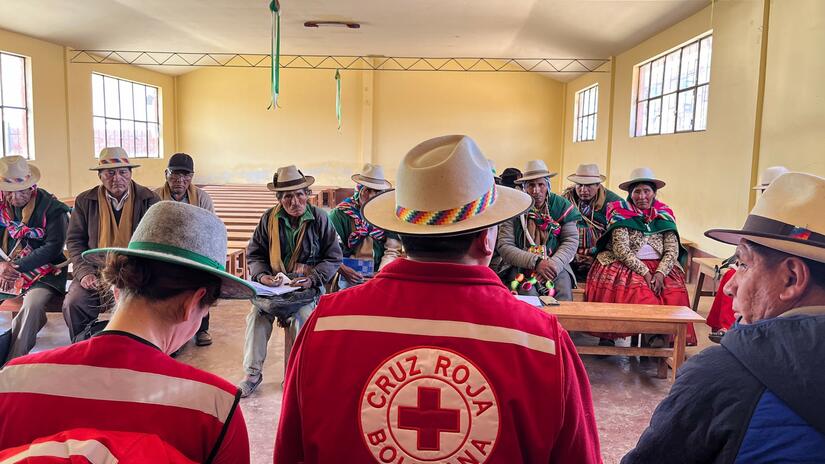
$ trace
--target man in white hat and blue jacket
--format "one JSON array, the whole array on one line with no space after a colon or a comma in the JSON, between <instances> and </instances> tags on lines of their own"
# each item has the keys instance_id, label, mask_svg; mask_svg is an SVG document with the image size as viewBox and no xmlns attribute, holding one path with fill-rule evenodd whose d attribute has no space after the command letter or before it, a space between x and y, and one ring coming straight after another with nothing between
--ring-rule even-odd
<instances>
[{"instance_id":1,"label":"man in white hat and blue jacket","mask_svg":"<svg viewBox=\"0 0 825 464\"><path fill-rule=\"evenodd\" d=\"M374 197L364 208L365 219L376 226L399 234L410 259L396 259L365 284L323 297L298 338L288 366L275 451L275 463L381 462L600 463L601 459L587 376L570 338L554 316L514 298L488 265L494 250L498 224L529 209L532 200L525 193L496 185L487 160L470 137L455 135L430 139L414 147L403 159L397 173L397 190Z\"/></svg>"},{"instance_id":2,"label":"man in white hat and blue jacket","mask_svg":"<svg viewBox=\"0 0 825 464\"><path fill-rule=\"evenodd\" d=\"M766 463L770 462L821 463L825 461L825 373L822 367L825 356L825 217L820 213L825 195L825 179L805 173L789 173L780 176L765 190L741 229L711 229L704 234L710 238L736 246L737 272L722 290L733 298L733 310L741 319L721 340L721 345L708 348L692 358L682 367L669 395L659 405L635 449L623 458L622 463Z\"/></svg>"}]
</instances>

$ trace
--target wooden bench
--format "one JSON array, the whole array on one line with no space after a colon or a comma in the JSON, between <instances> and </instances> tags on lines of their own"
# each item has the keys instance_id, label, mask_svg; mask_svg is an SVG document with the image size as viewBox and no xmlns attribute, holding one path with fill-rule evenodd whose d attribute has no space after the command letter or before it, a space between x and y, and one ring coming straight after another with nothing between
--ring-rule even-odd
<instances>
[{"instance_id":1,"label":"wooden bench","mask_svg":"<svg viewBox=\"0 0 825 464\"><path fill-rule=\"evenodd\" d=\"M695 258L694 261L698 266L698 276L696 288L694 294L692 305L692 310L697 311L700 298L703 296L715 296L717 283L716 277L718 268L722 263L722 259L711 257L707 257L705 258ZM703 288L706 276L710 277L712 281L712 290L704 290Z\"/></svg>"},{"instance_id":2,"label":"wooden bench","mask_svg":"<svg viewBox=\"0 0 825 464\"><path fill-rule=\"evenodd\" d=\"M577 346L577 353L587 355L617 355L659 357L658 378L666 378L668 357L673 371L672 382L685 357L687 323L703 323L705 319L687 307L679 306L641 305L583 302L561 302L559 306L544 306L543 310L556 316L563 327L569 331L655 334L674 335L674 348L656 348L593 346Z\"/></svg>"}]
</instances>

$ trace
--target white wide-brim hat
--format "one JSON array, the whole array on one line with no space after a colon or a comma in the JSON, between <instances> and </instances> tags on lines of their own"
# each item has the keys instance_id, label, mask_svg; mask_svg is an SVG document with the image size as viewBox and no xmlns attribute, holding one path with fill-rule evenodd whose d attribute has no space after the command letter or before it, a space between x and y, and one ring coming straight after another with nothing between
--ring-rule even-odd
<instances>
[{"instance_id":1,"label":"white wide-brim hat","mask_svg":"<svg viewBox=\"0 0 825 464\"><path fill-rule=\"evenodd\" d=\"M653 183L658 190L662 188L667 184L665 182L657 178L652 170L647 167L640 167L642 168L637 168L631 171L629 180L619 184L619 189L626 191L629 191L631 185L641 182Z\"/></svg>"},{"instance_id":2,"label":"white wide-brim hat","mask_svg":"<svg viewBox=\"0 0 825 464\"><path fill-rule=\"evenodd\" d=\"M14 192L28 189L37 183L41 177L39 169L35 166L28 163L24 157L14 155L0 158L0 191Z\"/></svg>"},{"instance_id":3,"label":"white wide-brim hat","mask_svg":"<svg viewBox=\"0 0 825 464\"><path fill-rule=\"evenodd\" d=\"M594 164L580 164L577 168L574 174L569 175L567 179L579 185L585 185L598 184L603 182L606 180L606 176L602 175L599 170L598 165Z\"/></svg>"},{"instance_id":4,"label":"white wide-brim hat","mask_svg":"<svg viewBox=\"0 0 825 464\"><path fill-rule=\"evenodd\" d=\"M484 229L500 223L525 212L533 204L530 196L514 189L496 185L488 162L472 138L461 135L448 135L427 140L413 148L403 159L398 169L397 189L374 197L364 206L364 215L367 221L382 229L406 235L433 236L458 235Z\"/></svg>"},{"instance_id":5,"label":"white wide-brim hat","mask_svg":"<svg viewBox=\"0 0 825 464\"><path fill-rule=\"evenodd\" d=\"M391 189L392 185L385 177L383 167L375 164L367 163L363 167L360 173L355 174L351 176L351 179L358 184L374 190L384 190Z\"/></svg>"},{"instance_id":6,"label":"white wide-brim hat","mask_svg":"<svg viewBox=\"0 0 825 464\"><path fill-rule=\"evenodd\" d=\"M760 197L747 218L743 229L712 229L705 232L705 236L724 243L738 245L742 238L782 252L820 262L825 262L825 215L821 214L821 204L825 194L825 179L814 175L803 173L787 173L776 178Z\"/></svg>"},{"instance_id":7,"label":"white wide-brim hat","mask_svg":"<svg viewBox=\"0 0 825 464\"><path fill-rule=\"evenodd\" d=\"M757 190L764 191L775 179L784 174L790 172L786 167L782 166L773 166L765 169L760 176L759 183L752 188L752 190Z\"/></svg>"},{"instance_id":8,"label":"white wide-brim hat","mask_svg":"<svg viewBox=\"0 0 825 464\"><path fill-rule=\"evenodd\" d=\"M554 172L550 172L548 168L543 160L532 160L528 161L527 165L520 178L514 181L517 184L522 184L527 182L527 181L544 178L552 178L558 174Z\"/></svg>"},{"instance_id":9,"label":"white wide-brim hat","mask_svg":"<svg viewBox=\"0 0 825 464\"><path fill-rule=\"evenodd\" d=\"M123 168L125 167L132 168L139 167L139 164L134 164L129 160L127 152L122 147L106 147L101 150L98 159L98 165L94 167L90 168L90 170L98 170Z\"/></svg>"},{"instance_id":10,"label":"white wide-brim hat","mask_svg":"<svg viewBox=\"0 0 825 464\"><path fill-rule=\"evenodd\" d=\"M306 176L293 165L283 167L280 167L273 176L273 182L267 184L267 188L271 191L279 192L292 191L307 188L315 182L314 176Z\"/></svg>"},{"instance_id":11,"label":"white wide-brim hat","mask_svg":"<svg viewBox=\"0 0 825 464\"><path fill-rule=\"evenodd\" d=\"M205 209L182 202L168 201L161 201L150 207L136 228L127 247L113 247L92 249L83 253L83 258L98 265L103 263L107 254L112 253L140 257L170 263L216 275L222 281L220 297L228 299L250 299L256 294L251 284L225 271L225 265L227 254L227 233L225 225L215 214Z\"/></svg>"}]
</instances>

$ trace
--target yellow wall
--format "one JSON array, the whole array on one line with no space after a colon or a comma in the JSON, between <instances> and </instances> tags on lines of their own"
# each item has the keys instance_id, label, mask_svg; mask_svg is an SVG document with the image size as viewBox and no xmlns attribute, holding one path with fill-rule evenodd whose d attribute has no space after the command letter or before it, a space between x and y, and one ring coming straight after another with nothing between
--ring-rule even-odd
<instances>
[{"instance_id":1,"label":"yellow wall","mask_svg":"<svg viewBox=\"0 0 825 464\"><path fill-rule=\"evenodd\" d=\"M766 85L759 165L760 170L772 165L786 165L790 170L810 172L825 177L825 89L822 84L825 73L825 2L821 0L795 0L791 2L773 0L771 4L767 62Z\"/></svg>"}]
</instances>

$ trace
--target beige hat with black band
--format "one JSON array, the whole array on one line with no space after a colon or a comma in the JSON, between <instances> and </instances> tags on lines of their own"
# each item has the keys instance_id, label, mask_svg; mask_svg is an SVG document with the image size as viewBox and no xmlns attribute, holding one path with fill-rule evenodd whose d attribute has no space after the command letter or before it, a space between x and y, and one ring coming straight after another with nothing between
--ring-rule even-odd
<instances>
[{"instance_id":1,"label":"beige hat with black band","mask_svg":"<svg viewBox=\"0 0 825 464\"><path fill-rule=\"evenodd\" d=\"M448 135L427 140L413 148L403 159L398 169L396 190L376 196L364 206L364 216L369 222L382 229L405 235L434 236L458 235L484 229L505 221L526 211L532 203L532 199L525 193L506 187L496 185L489 163L471 137L460 135Z\"/></svg>"},{"instance_id":2,"label":"beige hat with black band","mask_svg":"<svg viewBox=\"0 0 825 464\"><path fill-rule=\"evenodd\" d=\"M351 179L358 184L374 190L387 190L392 188L392 184L386 180L382 166L374 164L368 163L363 166L363 167L360 173L355 174L351 176Z\"/></svg>"},{"instance_id":3,"label":"beige hat with black band","mask_svg":"<svg viewBox=\"0 0 825 464\"><path fill-rule=\"evenodd\" d=\"M528 161L527 165L520 178L514 181L517 184L522 184L527 182L527 181L544 178L550 178L555 177L558 173L551 173L543 160L532 160Z\"/></svg>"},{"instance_id":4,"label":"beige hat with black band","mask_svg":"<svg viewBox=\"0 0 825 464\"><path fill-rule=\"evenodd\" d=\"M705 236L721 242L736 245L743 239L751 241L782 252L820 262L825 262L825 215L821 214L822 201L825 196L825 178L805 173L792 173L782 175L775 179L759 198L755 206L748 216L742 229L712 229L705 232Z\"/></svg>"},{"instance_id":5,"label":"beige hat with black band","mask_svg":"<svg viewBox=\"0 0 825 464\"><path fill-rule=\"evenodd\" d=\"M283 167L280 167L273 176L273 182L267 184L267 188L271 191L279 192L292 191L307 188L315 182L314 176L306 176L293 165Z\"/></svg>"},{"instance_id":6,"label":"beige hat with black band","mask_svg":"<svg viewBox=\"0 0 825 464\"><path fill-rule=\"evenodd\" d=\"M775 179L784 174L790 172L786 167L782 166L772 166L765 169L760 176L759 183L751 189L756 190L764 191Z\"/></svg>"}]
</instances>

